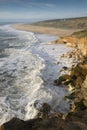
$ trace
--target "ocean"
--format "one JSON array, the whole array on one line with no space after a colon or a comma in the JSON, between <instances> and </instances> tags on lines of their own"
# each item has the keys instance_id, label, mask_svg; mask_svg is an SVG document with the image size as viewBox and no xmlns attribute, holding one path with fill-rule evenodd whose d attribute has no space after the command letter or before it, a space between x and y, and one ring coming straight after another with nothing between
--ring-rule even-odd
<instances>
[{"instance_id":1,"label":"ocean","mask_svg":"<svg viewBox=\"0 0 87 130\"><path fill-rule=\"evenodd\" d=\"M64 53L72 49L68 48L64 45L53 45L49 45L48 42L49 42L58 38L58 37L50 35L40 34L36 34L31 32L21 31L14 29L9 25L0 24L0 124L1 124L9 120L14 117L17 117L24 120L31 119L35 117L37 113L37 111L34 107L34 103L37 102L39 108L39 105L45 102L49 104L51 104L50 105L54 111L58 111L65 112L69 110L69 106L68 102L64 100L64 96L68 93L67 89L60 86L54 86L53 81L58 78L61 73L60 74L60 69L64 66L70 66L71 64L71 60L64 59L60 59L59 56ZM55 64L56 60L60 64Z\"/></svg>"}]
</instances>

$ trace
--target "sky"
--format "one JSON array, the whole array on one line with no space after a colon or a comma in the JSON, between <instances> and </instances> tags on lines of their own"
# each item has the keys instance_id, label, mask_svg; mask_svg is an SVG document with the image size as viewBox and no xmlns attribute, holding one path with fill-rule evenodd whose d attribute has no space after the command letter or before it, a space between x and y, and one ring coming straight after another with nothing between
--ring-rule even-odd
<instances>
[{"instance_id":1,"label":"sky","mask_svg":"<svg viewBox=\"0 0 87 130\"><path fill-rule=\"evenodd\" d=\"M87 0L0 0L0 20L5 19L3 20L12 19L20 19L29 20L34 19L32 20L51 19L68 18L75 17L82 17L87 16Z\"/></svg>"}]
</instances>

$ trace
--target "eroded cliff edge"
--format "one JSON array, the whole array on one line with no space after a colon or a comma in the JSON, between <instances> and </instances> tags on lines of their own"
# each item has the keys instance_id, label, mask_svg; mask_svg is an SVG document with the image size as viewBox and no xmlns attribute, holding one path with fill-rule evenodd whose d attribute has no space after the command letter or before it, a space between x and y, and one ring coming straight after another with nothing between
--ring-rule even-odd
<instances>
[{"instance_id":1,"label":"eroded cliff edge","mask_svg":"<svg viewBox=\"0 0 87 130\"><path fill-rule=\"evenodd\" d=\"M41 111L40 111L38 116L34 119L26 121L21 120L17 118L14 118L8 122L4 124L0 127L0 130L55 130L87 130L87 32L85 29L84 31L76 32L69 36L60 38L60 39L53 42L51 43L63 43L68 45L69 46L75 47L75 49L71 52L64 55L61 57L65 56L68 58L73 58L74 62L75 60L77 61L75 65L68 69L67 73L62 75L57 79L54 82L54 84L59 85L61 84L62 87L71 87L69 95L68 94L65 98L65 100L69 100L71 104L70 112L68 114L56 113L49 114L51 110L49 104L44 103L42 106ZM69 68L64 67L63 69L67 69Z\"/></svg>"}]
</instances>

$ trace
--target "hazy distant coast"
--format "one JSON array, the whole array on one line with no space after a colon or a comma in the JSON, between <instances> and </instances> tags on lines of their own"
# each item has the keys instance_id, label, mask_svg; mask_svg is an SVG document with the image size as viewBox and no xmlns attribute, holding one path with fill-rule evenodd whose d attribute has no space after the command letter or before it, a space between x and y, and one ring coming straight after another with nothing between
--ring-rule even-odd
<instances>
[{"instance_id":1,"label":"hazy distant coast","mask_svg":"<svg viewBox=\"0 0 87 130\"><path fill-rule=\"evenodd\" d=\"M17 24L12 27L15 27L16 29L23 30L37 33L42 33L55 35L60 36L66 36L72 34L74 32L75 32L86 29L87 27L87 17L79 17L81 18L76 18L60 19L50 20L38 22L30 24Z\"/></svg>"},{"instance_id":2,"label":"hazy distant coast","mask_svg":"<svg viewBox=\"0 0 87 130\"><path fill-rule=\"evenodd\" d=\"M51 27L47 27L36 25L22 24L17 24L13 25L13 27L19 30L23 30L32 32L39 33L50 34L58 36L64 36L72 34L74 32L80 30L78 29L67 29L57 28Z\"/></svg>"}]
</instances>

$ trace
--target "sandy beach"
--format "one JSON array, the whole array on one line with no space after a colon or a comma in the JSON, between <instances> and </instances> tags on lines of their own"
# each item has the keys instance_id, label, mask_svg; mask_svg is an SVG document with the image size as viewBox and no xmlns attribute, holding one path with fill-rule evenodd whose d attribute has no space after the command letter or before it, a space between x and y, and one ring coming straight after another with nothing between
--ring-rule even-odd
<instances>
[{"instance_id":1,"label":"sandy beach","mask_svg":"<svg viewBox=\"0 0 87 130\"><path fill-rule=\"evenodd\" d=\"M76 31L79 31L79 29L64 29L58 28L48 27L38 26L26 24L16 24L14 25L13 26L13 27L19 30L23 30L37 33L41 33L54 35L62 37L60 36L66 36L71 34Z\"/></svg>"}]
</instances>

